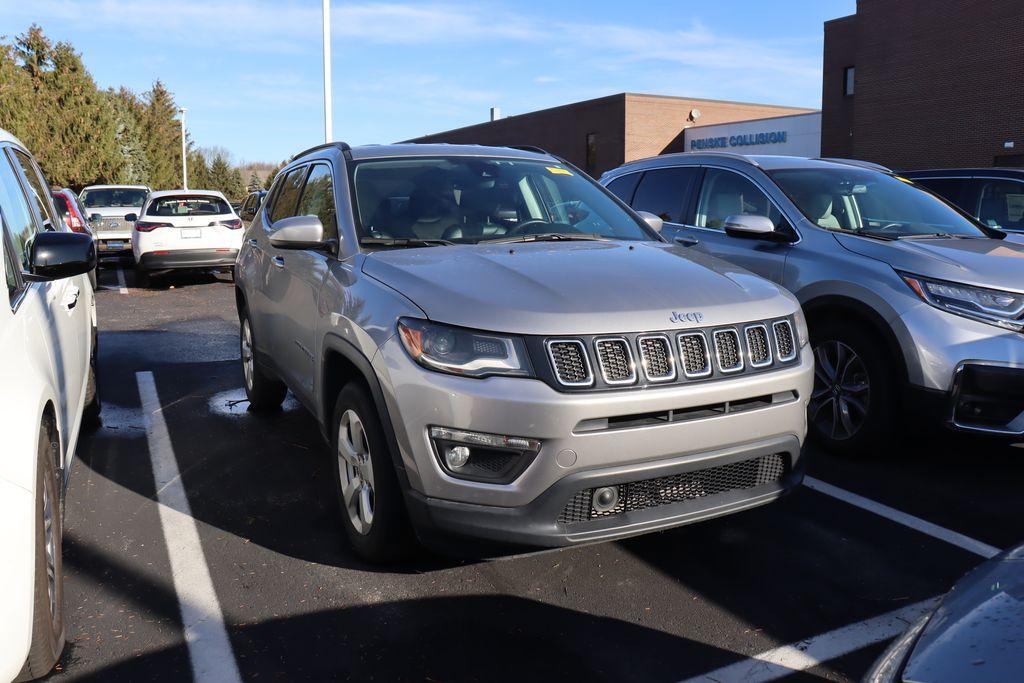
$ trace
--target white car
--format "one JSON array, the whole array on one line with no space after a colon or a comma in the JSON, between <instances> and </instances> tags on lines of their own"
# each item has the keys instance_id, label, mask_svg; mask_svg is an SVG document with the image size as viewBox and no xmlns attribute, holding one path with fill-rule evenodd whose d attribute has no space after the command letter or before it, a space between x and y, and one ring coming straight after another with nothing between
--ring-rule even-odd
<instances>
[{"instance_id":1,"label":"white car","mask_svg":"<svg viewBox=\"0 0 1024 683\"><path fill-rule=\"evenodd\" d=\"M131 238L138 284L145 287L153 273L184 269L222 269L232 271L243 237L242 222L222 192L203 190L173 190L150 193L139 215L130 215L125 218L134 222Z\"/></svg>"},{"instance_id":2,"label":"white car","mask_svg":"<svg viewBox=\"0 0 1024 683\"><path fill-rule=\"evenodd\" d=\"M99 420L99 401L94 369L96 309L87 273L96 266L96 249L92 236L62 229L45 181L27 149L11 135L0 129L0 276L6 281L7 301L0 305L0 501L0 553L0 681L33 679L49 673L59 657L64 645L63 586L61 548L63 497L80 428L86 422Z\"/></svg>"},{"instance_id":3,"label":"white car","mask_svg":"<svg viewBox=\"0 0 1024 683\"><path fill-rule=\"evenodd\" d=\"M118 256L131 253L132 224L125 218L130 214L137 213L145 202L146 197L150 192L150 187L143 185L92 185L84 188L79 196L88 213L87 217L96 240L98 252L102 256Z\"/></svg>"}]
</instances>

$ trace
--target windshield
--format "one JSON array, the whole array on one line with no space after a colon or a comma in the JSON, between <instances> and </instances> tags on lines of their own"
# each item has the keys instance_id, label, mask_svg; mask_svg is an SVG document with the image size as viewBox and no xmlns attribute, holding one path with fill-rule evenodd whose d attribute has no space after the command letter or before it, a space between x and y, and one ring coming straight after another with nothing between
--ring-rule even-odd
<instances>
[{"instance_id":1,"label":"windshield","mask_svg":"<svg viewBox=\"0 0 1024 683\"><path fill-rule=\"evenodd\" d=\"M84 190L79 198L86 208L112 207L130 207L141 208L148 193L145 189L129 188L97 188L99 189Z\"/></svg>"},{"instance_id":2,"label":"windshield","mask_svg":"<svg viewBox=\"0 0 1024 683\"><path fill-rule=\"evenodd\" d=\"M232 209L224 199L214 196L190 196L167 196L156 199L150 204L146 211L146 216L161 216L165 217L188 216L200 216L232 214Z\"/></svg>"},{"instance_id":3,"label":"windshield","mask_svg":"<svg viewBox=\"0 0 1024 683\"><path fill-rule=\"evenodd\" d=\"M601 188L572 169L556 162L469 157L444 157L440 158L400 158L362 161L355 164L352 182L360 237L366 245L372 241L405 240L402 245L417 246L416 240L441 240L464 243L555 235L630 240L657 239Z\"/></svg>"},{"instance_id":4,"label":"windshield","mask_svg":"<svg viewBox=\"0 0 1024 683\"><path fill-rule=\"evenodd\" d=\"M940 234L970 237L989 237L985 232L937 196L910 182L885 173L852 167L845 168L788 169L770 172L771 177L811 222L822 228L894 238Z\"/></svg>"}]
</instances>

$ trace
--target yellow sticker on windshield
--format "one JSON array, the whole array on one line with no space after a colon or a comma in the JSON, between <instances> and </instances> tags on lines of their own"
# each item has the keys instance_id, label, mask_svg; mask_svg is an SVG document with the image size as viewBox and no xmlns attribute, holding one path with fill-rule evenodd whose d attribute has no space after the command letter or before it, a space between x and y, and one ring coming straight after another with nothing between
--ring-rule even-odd
<instances>
[{"instance_id":1,"label":"yellow sticker on windshield","mask_svg":"<svg viewBox=\"0 0 1024 683\"><path fill-rule=\"evenodd\" d=\"M546 170L553 174L562 175L572 176L573 174L568 170L563 168L557 167L546 167Z\"/></svg>"},{"instance_id":2,"label":"yellow sticker on windshield","mask_svg":"<svg viewBox=\"0 0 1024 683\"><path fill-rule=\"evenodd\" d=\"M893 177L900 181L901 181L908 184L913 184L913 181L903 177L897 176L894 175Z\"/></svg>"}]
</instances>

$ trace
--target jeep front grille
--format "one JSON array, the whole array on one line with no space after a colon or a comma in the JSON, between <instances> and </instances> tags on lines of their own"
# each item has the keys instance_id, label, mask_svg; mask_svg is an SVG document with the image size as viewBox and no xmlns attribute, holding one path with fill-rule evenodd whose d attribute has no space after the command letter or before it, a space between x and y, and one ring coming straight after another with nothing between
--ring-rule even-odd
<instances>
[{"instance_id":1,"label":"jeep front grille","mask_svg":"<svg viewBox=\"0 0 1024 683\"><path fill-rule=\"evenodd\" d=\"M738 333L733 329L716 330L713 334L715 352L719 370L724 373L737 372L742 370L744 366Z\"/></svg>"},{"instance_id":2,"label":"jeep front grille","mask_svg":"<svg viewBox=\"0 0 1024 683\"><path fill-rule=\"evenodd\" d=\"M672 352L672 348L667 335L650 335L638 337L638 343L641 361L646 378L652 382L672 381L676 376L675 360Z\"/></svg>"},{"instance_id":3,"label":"jeep front grille","mask_svg":"<svg viewBox=\"0 0 1024 683\"><path fill-rule=\"evenodd\" d=\"M650 479L618 484L619 502L612 510L598 511L592 505L594 489L590 488L579 491L569 500L558 517L558 523L571 524L616 516L625 513L694 500L728 492L747 490L763 485L780 482L787 473L787 459L784 454L771 454L744 461L711 467L699 470Z\"/></svg>"},{"instance_id":4,"label":"jeep front grille","mask_svg":"<svg viewBox=\"0 0 1024 683\"><path fill-rule=\"evenodd\" d=\"M706 339L702 332L680 334L678 340L680 355L684 373L687 378L696 378L708 376L712 371L711 360Z\"/></svg>"},{"instance_id":5,"label":"jeep front grille","mask_svg":"<svg viewBox=\"0 0 1024 683\"><path fill-rule=\"evenodd\" d=\"M636 371L629 345L625 338L618 337L598 339L594 342L599 366L604 380L607 384L614 385L630 384L636 381Z\"/></svg>"},{"instance_id":6,"label":"jeep front grille","mask_svg":"<svg viewBox=\"0 0 1024 683\"><path fill-rule=\"evenodd\" d=\"M775 338L778 357L780 361L788 361L794 359L796 355L796 350L792 328L788 320L780 320L773 323L773 331Z\"/></svg>"},{"instance_id":7,"label":"jeep front grille","mask_svg":"<svg viewBox=\"0 0 1024 683\"><path fill-rule=\"evenodd\" d=\"M771 364L772 360L772 355L767 328L762 324L747 326L744 331L746 339L748 354L748 359L751 367L757 368L766 366Z\"/></svg>"},{"instance_id":8,"label":"jeep front grille","mask_svg":"<svg viewBox=\"0 0 1024 683\"><path fill-rule=\"evenodd\" d=\"M565 386L574 387L589 386L594 382L585 346L580 340L553 340L548 342L547 348L558 382Z\"/></svg>"}]
</instances>

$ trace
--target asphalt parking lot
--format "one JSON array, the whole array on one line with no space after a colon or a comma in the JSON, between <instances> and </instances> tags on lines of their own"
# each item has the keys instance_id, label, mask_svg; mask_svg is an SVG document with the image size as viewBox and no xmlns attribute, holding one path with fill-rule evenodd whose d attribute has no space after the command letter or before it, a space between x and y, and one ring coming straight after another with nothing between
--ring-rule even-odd
<instances>
[{"instance_id":1,"label":"asphalt parking lot","mask_svg":"<svg viewBox=\"0 0 1024 683\"><path fill-rule=\"evenodd\" d=\"M1024 451L996 443L909 428L889 450L856 461L811 449L808 484L776 504L711 522L618 542L481 561L454 560L425 553L409 564L385 570L354 560L339 526L329 473L329 453L312 418L290 399L282 413L265 418L247 414L237 348L237 324L231 283L223 276L180 274L149 290L136 289L130 270L101 270L99 363L104 426L79 442L67 500L65 538L67 649L54 679L187 680L195 663L212 680L637 680L768 680L798 669L793 679L857 680L885 645L929 601L987 555L1022 540ZM200 636L206 648L188 648Z\"/></svg>"}]
</instances>

